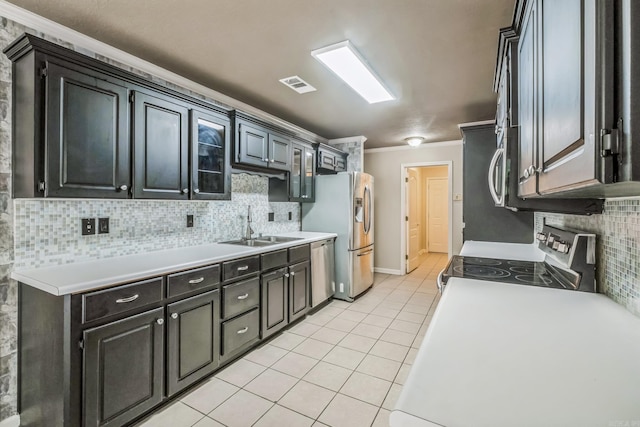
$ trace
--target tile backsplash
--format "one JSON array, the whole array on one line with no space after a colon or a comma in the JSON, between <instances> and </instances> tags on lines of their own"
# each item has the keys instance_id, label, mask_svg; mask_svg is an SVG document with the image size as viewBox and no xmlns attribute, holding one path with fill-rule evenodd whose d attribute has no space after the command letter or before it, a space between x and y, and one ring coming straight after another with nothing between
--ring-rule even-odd
<instances>
[{"instance_id":1,"label":"tile backsplash","mask_svg":"<svg viewBox=\"0 0 640 427\"><path fill-rule=\"evenodd\" d=\"M158 250L204 244L241 237L246 227L247 208L251 205L252 217L252 227L255 233L271 234L300 230L300 211L298 203L269 203L268 198L268 177L243 174L232 174L232 200L226 201L94 200L50 199L46 200L18 199L14 200L14 265L15 269L49 266L139 253ZM110 217L110 233L81 236L81 218L94 218ZM186 228L187 214L194 215L194 227ZM274 221L267 221L270 212L274 213ZM289 211L293 217L289 221Z\"/></svg>"},{"instance_id":2,"label":"tile backsplash","mask_svg":"<svg viewBox=\"0 0 640 427\"><path fill-rule=\"evenodd\" d=\"M537 212L535 216L535 232L541 231L544 220L550 226L565 227L595 233L597 238L596 278L599 293L604 293L636 315L640 317L640 199L613 199L605 201L602 215L585 216L543 213Z\"/></svg>"}]
</instances>

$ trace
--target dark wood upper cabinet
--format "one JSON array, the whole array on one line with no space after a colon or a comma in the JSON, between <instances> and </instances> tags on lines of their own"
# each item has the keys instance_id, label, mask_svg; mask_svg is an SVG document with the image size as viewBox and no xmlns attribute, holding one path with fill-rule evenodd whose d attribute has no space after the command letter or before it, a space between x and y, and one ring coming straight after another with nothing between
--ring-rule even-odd
<instances>
[{"instance_id":1,"label":"dark wood upper cabinet","mask_svg":"<svg viewBox=\"0 0 640 427\"><path fill-rule=\"evenodd\" d=\"M189 199L188 173L189 167L188 151L189 131L189 110L187 106L164 97L153 96L140 92L134 92L134 198L174 199Z\"/></svg>"},{"instance_id":2,"label":"dark wood upper cabinet","mask_svg":"<svg viewBox=\"0 0 640 427\"><path fill-rule=\"evenodd\" d=\"M50 61L46 63L46 147L48 159L46 195L58 197L96 197L127 198L130 184L129 163L129 129L128 90L123 83L111 83L106 76L89 70L77 71Z\"/></svg>"},{"instance_id":3,"label":"dark wood upper cabinet","mask_svg":"<svg viewBox=\"0 0 640 427\"><path fill-rule=\"evenodd\" d=\"M347 170L347 154L335 148L325 144L318 144L317 149L317 174L333 174Z\"/></svg>"},{"instance_id":4,"label":"dark wood upper cabinet","mask_svg":"<svg viewBox=\"0 0 640 427\"><path fill-rule=\"evenodd\" d=\"M230 121L228 117L192 109L191 114L191 197L195 199L208 199L229 200L231 196L231 187L230 146L231 130Z\"/></svg>"},{"instance_id":5,"label":"dark wood upper cabinet","mask_svg":"<svg viewBox=\"0 0 640 427\"><path fill-rule=\"evenodd\" d=\"M235 134L233 163L235 167L242 168L268 170L274 173L289 172L291 167L291 139L284 131L280 131L275 128L243 113L235 112Z\"/></svg>"}]
</instances>

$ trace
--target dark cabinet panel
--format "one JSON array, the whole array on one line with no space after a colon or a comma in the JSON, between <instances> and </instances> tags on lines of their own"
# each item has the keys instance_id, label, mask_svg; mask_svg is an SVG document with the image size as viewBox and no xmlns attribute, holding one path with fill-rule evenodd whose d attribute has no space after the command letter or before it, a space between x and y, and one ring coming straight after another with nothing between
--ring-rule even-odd
<instances>
[{"instance_id":1,"label":"dark cabinet panel","mask_svg":"<svg viewBox=\"0 0 640 427\"><path fill-rule=\"evenodd\" d=\"M525 197L537 194L536 172L537 168L537 134L538 130L536 118L537 98L536 91L538 87L537 78L536 44L537 30L537 0L532 0L527 6L521 32L518 48L518 88L519 100L518 104L519 116L518 121L520 125L519 138L519 157L518 161L519 167L518 172L519 187L518 196Z\"/></svg>"},{"instance_id":2,"label":"dark cabinet panel","mask_svg":"<svg viewBox=\"0 0 640 427\"><path fill-rule=\"evenodd\" d=\"M272 168L286 171L290 170L291 163L290 156L290 141L288 138L273 134L269 134L268 155L269 163L269 167Z\"/></svg>"},{"instance_id":3,"label":"dark cabinet panel","mask_svg":"<svg viewBox=\"0 0 640 427\"><path fill-rule=\"evenodd\" d=\"M160 403L163 395L164 359L164 341L163 310L159 308L136 316L84 331L83 338L85 348L84 357L84 426L121 426Z\"/></svg>"},{"instance_id":4,"label":"dark cabinet panel","mask_svg":"<svg viewBox=\"0 0 640 427\"><path fill-rule=\"evenodd\" d=\"M326 173L331 174L346 171L347 169L347 154L337 149L325 144L319 144L317 147L317 173Z\"/></svg>"},{"instance_id":5,"label":"dark cabinet panel","mask_svg":"<svg viewBox=\"0 0 640 427\"><path fill-rule=\"evenodd\" d=\"M262 275L261 284L262 282L262 301L261 305L262 315L262 337L263 339L275 333L288 324L288 298L289 294L288 287L288 276L287 269L284 268Z\"/></svg>"},{"instance_id":6,"label":"dark cabinet panel","mask_svg":"<svg viewBox=\"0 0 640 427\"><path fill-rule=\"evenodd\" d=\"M259 306L260 302L260 281L258 276L250 279L227 285L222 288L222 299L223 308L222 318L230 318L235 316L248 310Z\"/></svg>"},{"instance_id":7,"label":"dark cabinet panel","mask_svg":"<svg viewBox=\"0 0 640 427\"><path fill-rule=\"evenodd\" d=\"M301 263L293 265L289 267L289 322L294 321L304 316L310 307L310 297L309 293L310 289L310 265L309 260Z\"/></svg>"},{"instance_id":8,"label":"dark cabinet panel","mask_svg":"<svg viewBox=\"0 0 640 427\"><path fill-rule=\"evenodd\" d=\"M167 394L171 396L201 378L212 372L218 367L219 361L220 343L219 334L220 302L219 291L215 290L171 304L167 306L168 321L167 346Z\"/></svg>"},{"instance_id":9,"label":"dark cabinet panel","mask_svg":"<svg viewBox=\"0 0 640 427\"><path fill-rule=\"evenodd\" d=\"M191 198L200 199L229 200L231 196L230 139L231 135L229 118L198 110L191 110L191 183L192 191Z\"/></svg>"},{"instance_id":10,"label":"dark cabinet panel","mask_svg":"<svg viewBox=\"0 0 640 427\"><path fill-rule=\"evenodd\" d=\"M178 295L191 293L197 290L203 291L220 283L220 264L211 266L195 269L185 271L168 275L167 278L167 296L170 298Z\"/></svg>"},{"instance_id":11,"label":"dark cabinet panel","mask_svg":"<svg viewBox=\"0 0 640 427\"><path fill-rule=\"evenodd\" d=\"M242 258L237 260L223 262L223 280L225 282L258 273L260 270L260 256L256 255L256 256Z\"/></svg>"},{"instance_id":12,"label":"dark cabinet panel","mask_svg":"<svg viewBox=\"0 0 640 427\"><path fill-rule=\"evenodd\" d=\"M221 328L222 334L221 339L222 343L221 356L221 362L225 362L257 343L260 337L260 322L259 309L257 308L246 313L227 321L223 322Z\"/></svg>"},{"instance_id":13,"label":"dark cabinet panel","mask_svg":"<svg viewBox=\"0 0 640 427\"><path fill-rule=\"evenodd\" d=\"M129 165L129 137L128 90L123 83L112 83L103 74L89 70L77 71L48 61L46 83L46 132L47 162L46 195L58 197L94 197L127 198L130 184Z\"/></svg>"},{"instance_id":14,"label":"dark cabinet panel","mask_svg":"<svg viewBox=\"0 0 640 427\"><path fill-rule=\"evenodd\" d=\"M236 142L237 155L236 162L263 167L268 167L268 132L250 125L245 122L238 123L238 135L239 141Z\"/></svg>"},{"instance_id":15,"label":"dark cabinet panel","mask_svg":"<svg viewBox=\"0 0 640 427\"><path fill-rule=\"evenodd\" d=\"M188 184L188 109L185 105L173 102L168 99L148 95L140 92L136 92L134 106L134 197L139 198L155 198L188 199L189 195Z\"/></svg>"}]
</instances>

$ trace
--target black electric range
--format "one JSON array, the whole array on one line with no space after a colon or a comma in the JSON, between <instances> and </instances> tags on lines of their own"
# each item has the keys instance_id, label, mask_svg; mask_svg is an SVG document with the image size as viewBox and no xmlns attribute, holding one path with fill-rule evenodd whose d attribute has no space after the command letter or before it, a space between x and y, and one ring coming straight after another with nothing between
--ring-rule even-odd
<instances>
[{"instance_id":1,"label":"black electric range","mask_svg":"<svg viewBox=\"0 0 640 427\"><path fill-rule=\"evenodd\" d=\"M538 244L538 248L545 255L544 262L516 260L510 260L472 256L453 256L438 278L438 287L442 293L448 279L452 277L491 281L496 282L591 292L596 292L595 269L595 248L596 238L595 234L567 229L561 229L544 224L541 231L535 235Z\"/></svg>"},{"instance_id":2,"label":"black electric range","mask_svg":"<svg viewBox=\"0 0 640 427\"><path fill-rule=\"evenodd\" d=\"M528 285L564 289L577 290L580 279L579 275L571 275L544 262L522 261L463 256L453 256L442 274L442 281L445 285L448 278L452 277L492 281L497 282Z\"/></svg>"}]
</instances>

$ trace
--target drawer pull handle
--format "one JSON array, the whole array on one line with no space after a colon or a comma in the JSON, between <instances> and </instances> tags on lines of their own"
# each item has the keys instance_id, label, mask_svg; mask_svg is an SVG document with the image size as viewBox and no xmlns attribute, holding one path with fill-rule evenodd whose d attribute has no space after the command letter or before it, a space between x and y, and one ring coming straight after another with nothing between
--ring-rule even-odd
<instances>
[{"instance_id":1,"label":"drawer pull handle","mask_svg":"<svg viewBox=\"0 0 640 427\"><path fill-rule=\"evenodd\" d=\"M249 293L246 293L237 297L238 300L242 300L246 299L249 295Z\"/></svg>"},{"instance_id":2,"label":"drawer pull handle","mask_svg":"<svg viewBox=\"0 0 640 427\"><path fill-rule=\"evenodd\" d=\"M243 265L245 266L241 266L237 267L237 270L240 271L245 271L249 269L249 266L247 265Z\"/></svg>"},{"instance_id":3,"label":"drawer pull handle","mask_svg":"<svg viewBox=\"0 0 640 427\"><path fill-rule=\"evenodd\" d=\"M249 328L248 327L244 327L244 328L237 331L237 334L243 334L247 332Z\"/></svg>"},{"instance_id":4,"label":"drawer pull handle","mask_svg":"<svg viewBox=\"0 0 640 427\"><path fill-rule=\"evenodd\" d=\"M116 300L116 303L120 304L121 303L128 303L134 301L139 298L139 294L136 294L130 297L122 298Z\"/></svg>"},{"instance_id":5,"label":"drawer pull handle","mask_svg":"<svg viewBox=\"0 0 640 427\"><path fill-rule=\"evenodd\" d=\"M202 282L206 279L203 277L199 277L201 278L189 280L188 284L197 284Z\"/></svg>"},{"instance_id":6,"label":"drawer pull handle","mask_svg":"<svg viewBox=\"0 0 640 427\"><path fill-rule=\"evenodd\" d=\"M295 276L295 272L291 272L290 274L292 277Z\"/></svg>"}]
</instances>

